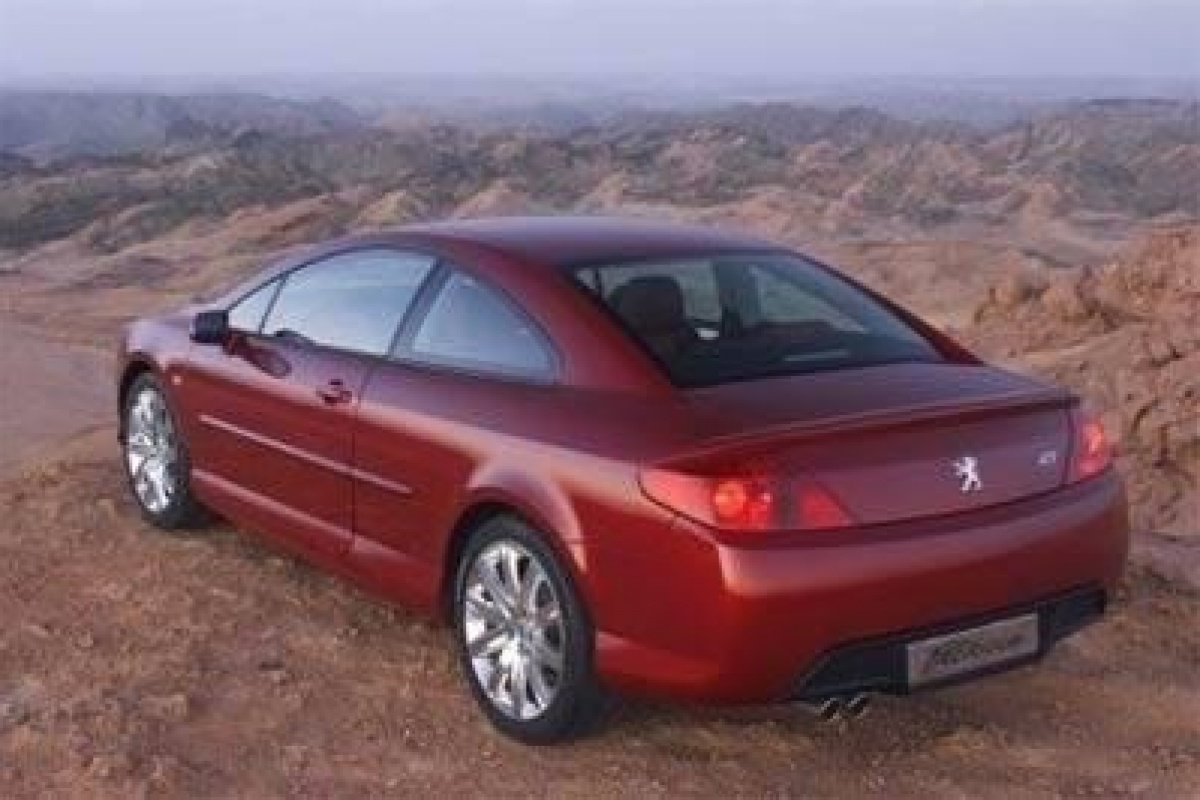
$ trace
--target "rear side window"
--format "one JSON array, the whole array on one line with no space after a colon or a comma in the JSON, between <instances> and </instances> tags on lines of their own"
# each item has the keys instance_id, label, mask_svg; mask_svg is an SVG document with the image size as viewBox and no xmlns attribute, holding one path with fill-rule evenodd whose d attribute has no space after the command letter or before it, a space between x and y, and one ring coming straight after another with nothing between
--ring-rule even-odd
<instances>
[{"instance_id":1,"label":"rear side window","mask_svg":"<svg viewBox=\"0 0 1200 800\"><path fill-rule=\"evenodd\" d=\"M596 296L622 324L623 328L662 365L674 382L682 386L702 386L749 379L905 361L938 361L942 358L933 345L900 318L853 285L794 255L766 254L701 256L676 260L588 266L574 270L577 283Z\"/></svg>"},{"instance_id":2,"label":"rear side window","mask_svg":"<svg viewBox=\"0 0 1200 800\"><path fill-rule=\"evenodd\" d=\"M554 368L553 352L539 329L518 309L495 290L473 277L455 272L450 274L432 302L411 343L412 353L422 360L468 370L537 379L551 379Z\"/></svg>"},{"instance_id":3,"label":"rear side window","mask_svg":"<svg viewBox=\"0 0 1200 800\"><path fill-rule=\"evenodd\" d=\"M300 268L287 276L263 325L263 334L374 355L386 355L401 322L434 263L433 259L422 255L386 250L363 250L337 255Z\"/></svg>"}]
</instances>

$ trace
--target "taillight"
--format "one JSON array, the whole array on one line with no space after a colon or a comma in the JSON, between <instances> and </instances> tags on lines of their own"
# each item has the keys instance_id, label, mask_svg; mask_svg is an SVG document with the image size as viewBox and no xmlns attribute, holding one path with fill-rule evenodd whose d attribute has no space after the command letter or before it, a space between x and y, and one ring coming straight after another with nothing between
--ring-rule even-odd
<instances>
[{"instance_id":1,"label":"taillight","mask_svg":"<svg viewBox=\"0 0 1200 800\"><path fill-rule=\"evenodd\" d=\"M711 505L715 522L724 527L751 529L764 529L772 527L775 521L777 506L775 493L770 486L760 480L739 478L724 478L711 482Z\"/></svg>"},{"instance_id":2,"label":"taillight","mask_svg":"<svg viewBox=\"0 0 1200 800\"><path fill-rule=\"evenodd\" d=\"M1099 417L1092 413L1076 408L1071 412L1072 428L1072 444L1069 482L1076 482L1097 475L1109 467L1112 462L1112 448Z\"/></svg>"},{"instance_id":3,"label":"taillight","mask_svg":"<svg viewBox=\"0 0 1200 800\"><path fill-rule=\"evenodd\" d=\"M796 488L796 514L802 528L813 529L824 529L845 527L851 525L853 521L847 512L827 490L815 484L803 484Z\"/></svg>"},{"instance_id":4,"label":"taillight","mask_svg":"<svg viewBox=\"0 0 1200 800\"><path fill-rule=\"evenodd\" d=\"M649 498L671 510L698 522L724 530L757 531L793 529L812 530L844 527L853 524L853 520L833 495L817 483L809 481L786 481L754 476L705 476L660 469L648 469L640 474L641 487Z\"/></svg>"}]
</instances>

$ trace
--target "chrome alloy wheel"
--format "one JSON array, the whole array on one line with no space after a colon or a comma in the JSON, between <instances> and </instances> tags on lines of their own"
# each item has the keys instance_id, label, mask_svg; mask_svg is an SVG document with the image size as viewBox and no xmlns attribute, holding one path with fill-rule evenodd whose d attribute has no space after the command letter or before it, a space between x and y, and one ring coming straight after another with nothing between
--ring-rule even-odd
<instances>
[{"instance_id":1,"label":"chrome alloy wheel","mask_svg":"<svg viewBox=\"0 0 1200 800\"><path fill-rule=\"evenodd\" d=\"M174 427L163 396L157 388L144 387L129 406L125 435L125 458L134 489L140 503L152 514L161 514L170 504L177 490L176 467L178 452Z\"/></svg>"},{"instance_id":2,"label":"chrome alloy wheel","mask_svg":"<svg viewBox=\"0 0 1200 800\"><path fill-rule=\"evenodd\" d=\"M536 557L520 543L505 539L493 543L480 552L470 567L462 597L461 624L474 676L489 701L504 715L520 720L528 720L540 717L553 702L563 684L566 646L562 607L554 586Z\"/></svg>"}]
</instances>

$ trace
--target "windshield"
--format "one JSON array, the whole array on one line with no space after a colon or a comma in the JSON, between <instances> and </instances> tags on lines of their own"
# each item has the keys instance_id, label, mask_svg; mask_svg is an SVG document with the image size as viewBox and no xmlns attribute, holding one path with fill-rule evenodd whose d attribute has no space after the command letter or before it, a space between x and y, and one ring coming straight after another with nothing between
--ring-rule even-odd
<instances>
[{"instance_id":1,"label":"windshield","mask_svg":"<svg viewBox=\"0 0 1200 800\"><path fill-rule=\"evenodd\" d=\"M848 282L799 257L778 253L700 257L580 267L572 270L577 283L603 303L632 335L662 366L677 385L702 386L769 376L788 375L906 361L943 361L933 345L894 314Z\"/></svg>"}]
</instances>

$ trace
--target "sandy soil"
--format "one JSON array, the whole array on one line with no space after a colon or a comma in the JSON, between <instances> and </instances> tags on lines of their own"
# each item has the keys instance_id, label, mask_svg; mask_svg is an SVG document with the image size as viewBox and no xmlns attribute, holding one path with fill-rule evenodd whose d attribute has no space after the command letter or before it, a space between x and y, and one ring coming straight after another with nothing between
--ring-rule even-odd
<instances>
[{"instance_id":1,"label":"sandy soil","mask_svg":"<svg viewBox=\"0 0 1200 800\"><path fill-rule=\"evenodd\" d=\"M21 464L31 461L57 440L108 421L115 407L112 401L110 358L98 349L65 345L50 341L41 333L31 328L0 320L0 478L11 476Z\"/></svg>"},{"instance_id":2,"label":"sandy soil","mask_svg":"<svg viewBox=\"0 0 1200 800\"><path fill-rule=\"evenodd\" d=\"M1194 585L1153 567L1135 568L1110 620L1062 646L1042 665L981 683L907 700L881 699L867 719L829 725L796 708L697 710L626 704L597 738L552 750L528 749L497 738L474 709L454 668L445 630L373 600L222 525L183 537L165 535L141 523L125 492L109 423L73 437L71 433L105 418L107 383L95 369L102 358L30 338L29 329L4 329L6 367L21 366L23 399L4 408L0 453L28 453L54 446L55 459L32 464L0 485L0 796L375 796L388 794L622 796L1022 796L1026 795L1200 797L1200 598ZM1167 560L1172 568L1198 551L1181 539Z\"/></svg>"}]
</instances>

